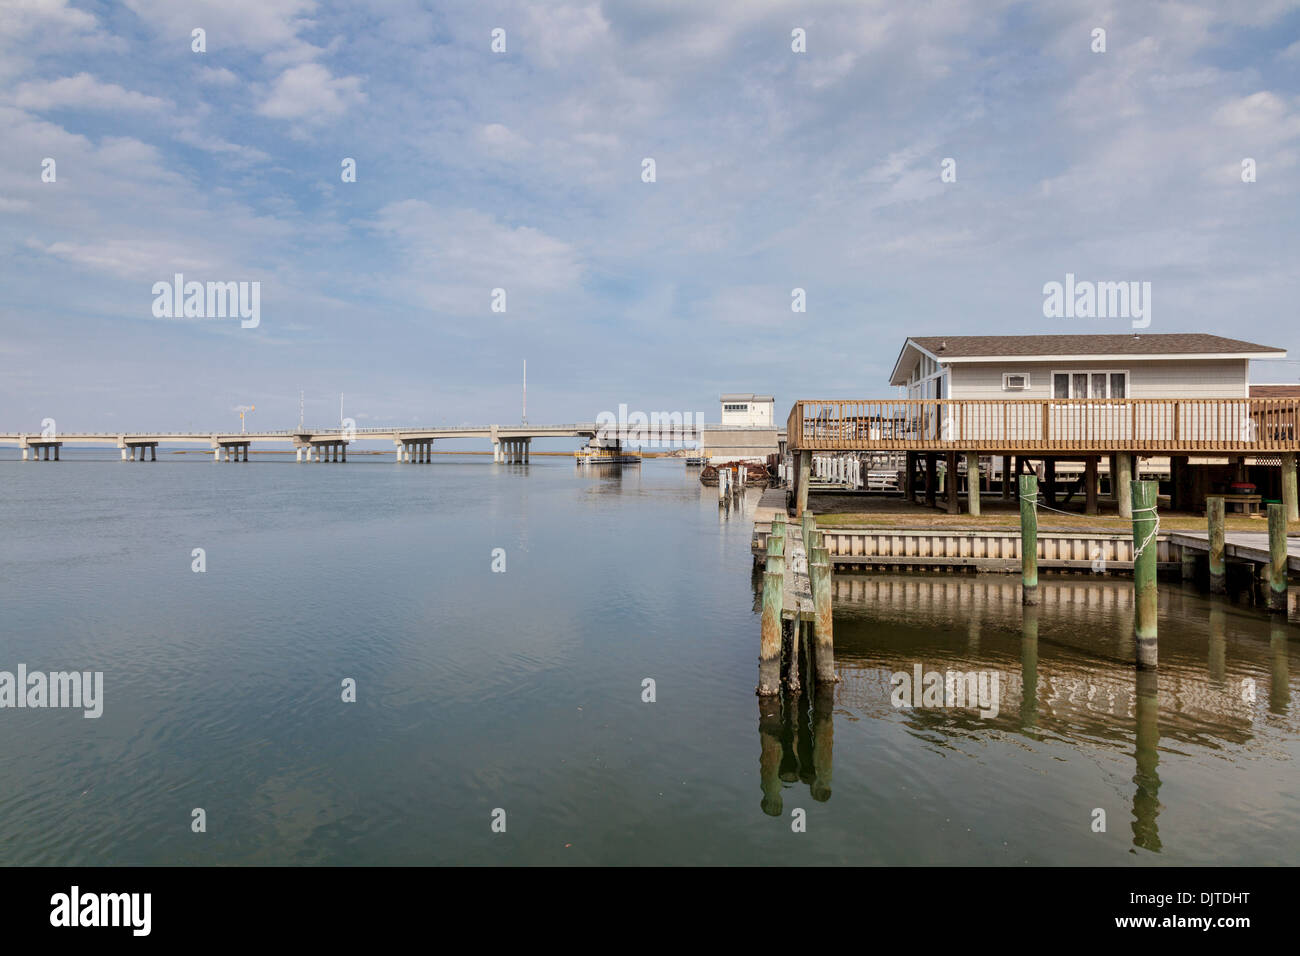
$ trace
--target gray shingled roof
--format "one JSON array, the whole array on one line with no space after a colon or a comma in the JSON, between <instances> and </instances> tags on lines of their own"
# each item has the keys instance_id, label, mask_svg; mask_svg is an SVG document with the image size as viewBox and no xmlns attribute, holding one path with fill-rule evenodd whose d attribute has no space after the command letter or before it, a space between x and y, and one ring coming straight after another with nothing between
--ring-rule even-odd
<instances>
[{"instance_id":1,"label":"gray shingled roof","mask_svg":"<svg viewBox=\"0 0 1300 956\"><path fill-rule=\"evenodd\" d=\"M1162 334L1065 334L1010 336L941 336L911 337L910 341L941 358L964 358L1004 356L1132 354L1204 354L1208 353L1281 352L1286 350L1210 334L1192 333L1166 333Z\"/></svg>"}]
</instances>

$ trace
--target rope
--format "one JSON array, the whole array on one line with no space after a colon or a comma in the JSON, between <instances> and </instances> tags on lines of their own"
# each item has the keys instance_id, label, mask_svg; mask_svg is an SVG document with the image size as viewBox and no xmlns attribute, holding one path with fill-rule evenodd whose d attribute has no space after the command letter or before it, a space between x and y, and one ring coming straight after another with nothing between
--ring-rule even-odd
<instances>
[{"instance_id":1,"label":"rope","mask_svg":"<svg viewBox=\"0 0 1300 956\"><path fill-rule=\"evenodd\" d=\"M1133 513L1151 512L1154 516L1154 521L1151 531L1143 542L1134 550L1134 561L1141 555L1158 534L1160 525L1160 517L1156 505L1148 508L1139 508L1133 509ZM1036 496L1018 494L1019 500L1032 500L1037 508L1069 516L1076 516L1074 512L1067 512L1047 506L1041 503ZM1130 522L1130 519L1120 517L1094 516L1100 520L1109 520Z\"/></svg>"}]
</instances>

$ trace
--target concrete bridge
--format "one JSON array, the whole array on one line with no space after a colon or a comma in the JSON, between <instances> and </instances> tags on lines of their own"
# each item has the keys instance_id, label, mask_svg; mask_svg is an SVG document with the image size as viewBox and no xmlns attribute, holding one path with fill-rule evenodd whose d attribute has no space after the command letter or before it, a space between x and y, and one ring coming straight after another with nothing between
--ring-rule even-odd
<instances>
[{"instance_id":1,"label":"concrete bridge","mask_svg":"<svg viewBox=\"0 0 1300 956\"><path fill-rule=\"evenodd\" d=\"M694 424L656 424L647 428L613 426L595 422L552 425L515 424L426 428L420 427L321 428L240 433L200 432L68 433L0 433L0 445L18 445L24 460L59 460L59 451L62 445L112 445L120 449L122 460L155 460L159 444L209 444L215 461L248 461L249 447L255 443L289 444L294 448L298 461L346 461L347 446L359 440L393 442L396 462L429 462L435 440L477 438L491 440L495 462L527 463L533 438L604 438L617 446L628 440L675 442L700 441L700 429Z\"/></svg>"}]
</instances>

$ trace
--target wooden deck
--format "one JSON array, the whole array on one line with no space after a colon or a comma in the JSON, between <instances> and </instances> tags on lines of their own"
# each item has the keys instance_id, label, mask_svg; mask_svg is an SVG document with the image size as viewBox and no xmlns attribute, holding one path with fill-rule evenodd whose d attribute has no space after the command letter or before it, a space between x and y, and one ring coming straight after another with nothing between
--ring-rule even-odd
<instances>
[{"instance_id":1,"label":"wooden deck","mask_svg":"<svg viewBox=\"0 0 1300 956\"><path fill-rule=\"evenodd\" d=\"M1058 453L1066 455L1098 455L1121 451L1155 454L1231 453L1236 454L1295 453L1300 447L1300 398L1239 399L894 400L802 400L795 402L787 422L788 447L796 451L864 450L985 452L997 454Z\"/></svg>"},{"instance_id":2,"label":"wooden deck","mask_svg":"<svg viewBox=\"0 0 1300 956\"><path fill-rule=\"evenodd\" d=\"M1271 559L1267 532L1226 532L1224 538L1225 557L1257 564L1271 564ZM1209 537L1207 532L1171 532L1168 537L1170 544L1198 551L1209 552ZM1300 572L1300 537L1287 537L1287 564L1289 572Z\"/></svg>"}]
</instances>

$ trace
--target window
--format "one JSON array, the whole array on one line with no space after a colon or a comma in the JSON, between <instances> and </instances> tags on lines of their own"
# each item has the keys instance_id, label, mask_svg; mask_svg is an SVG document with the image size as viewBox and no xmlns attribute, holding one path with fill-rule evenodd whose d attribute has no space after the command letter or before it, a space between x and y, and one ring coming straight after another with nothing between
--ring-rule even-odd
<instances>
[{"instance_id":1,"label":"window","mask_svg":"<svg viewBox=\"0 0 1300 956\"><path fill-rule=\"evenodd\" d=\"M727 412L744 412L748 410L749 406L746 404L725 404L723 410Z\"/></svg>"},{"instance_id":2,"label":"window","mask_svg":"<svg viewBox=\"0 0 1300 956\"><path fill-rule=\"evenodd\" d=\"M1127 371L1096 370L1053 372L1053 399L1121 399L1127 397Z\"/></svg>"},{"instance_id":3,"label":"window","mask_svg":"<svg viewBox=\"0 0 1300 956\"><path fill-rule=\"evenodd\" d=\"M1003 373L1003 386L1004 390L1020 390L1029 388L1030 382L1030 377L1028 373Z\"/></svg>"}]
</instances>

